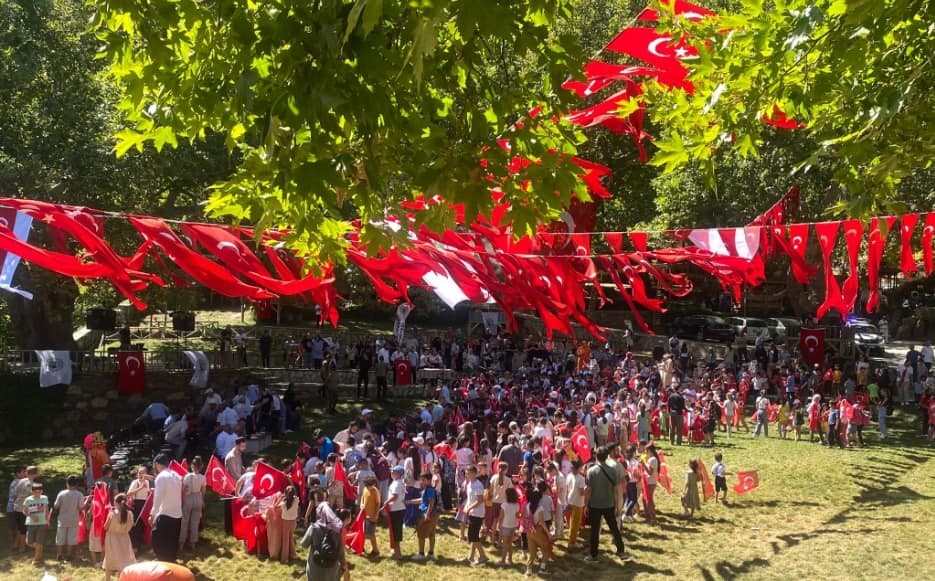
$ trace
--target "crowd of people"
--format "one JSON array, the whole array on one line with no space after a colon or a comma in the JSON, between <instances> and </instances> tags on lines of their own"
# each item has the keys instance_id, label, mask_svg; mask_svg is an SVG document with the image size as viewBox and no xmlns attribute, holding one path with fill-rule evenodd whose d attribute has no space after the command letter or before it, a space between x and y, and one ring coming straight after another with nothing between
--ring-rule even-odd
<instances>
[{"instance_id":1,"label":"crowd of people","mask_svg":"<svg viewBox=\"0 0 935 581\"><path fill-rule=\"evenodd\" d=\"M385 519L391 558L399 559L406 526L413 528L419 550L409 557L418 561L436 558L436 529L441 514L453 514L465 561L479 567L494 561L509 568L518 554L527 575L548 572L559 540L571 551L587 547L586 561L598 561L602 521L609 529L617 558L628 559L620 528L639 519L656 526L655 487L673 488L673 476L660 445L698 447L686 465L681 494L684 518L693 518L703 496L728 503L728 471L721 453L701 458L720 439L747 432L753 437L768 437L771 426L778 438L834 446L865 446L864 428L876 422L881 441L888 437L887 419L896 405L921 406L922 433L935 440L935 379L931 373L930 348L911 352L897 370L861 357L854 363L827 358L823 364L804 365L792 344L759 342L752 348L734 346L720 358L712 349L698 353L676 337L654 345L651 357L634 357L632 336L613 344L519 342L505 335L466 343L438 337L415 349L461 371L457 381L437 383L432 400L414 413L380 415L368 407L333 435L320 429L290 457L271 469L283 475L274 490L265 489L258 474L271 466L265 457L247 458L246 437L258 429L278 434L300 426L295 392L280 395L251 384L233 386L227 400L207 389L201 408L173 412L160 402L151 403L138 420L168 444L154 460L152 474L141 466L126 487L114 481L112 469L88 446L86 479L74 475L51 503L44 494L37 467L24 467L11 484L8 510L13 516L17 548L33 547L35 559L42 560L43 530L56 514L58 558L74 558L76 545L86 537L93 562L103 550L105 571L118 571L148 541L159 560L175 561L181 547L197 545L206 488L217 484L217 474L205 475L205 468L215 462L232 485L223 498L226 530L247 543L249 549L289 563L297 557L296 531L306 527L299 544L308 548L308 579L348 578L345 545L374 559L382 558L379 523ZM345 353L345 366L359 369L409 355L412 345L397 346L391 340L357 345ZM338 363L325 345L319 362L313 353L308 365L321 368L324 389ZM246 517L263 523L244 532L240 524ZM358 399L370 397L358 388Z\"/></svg>"}]
</instances>

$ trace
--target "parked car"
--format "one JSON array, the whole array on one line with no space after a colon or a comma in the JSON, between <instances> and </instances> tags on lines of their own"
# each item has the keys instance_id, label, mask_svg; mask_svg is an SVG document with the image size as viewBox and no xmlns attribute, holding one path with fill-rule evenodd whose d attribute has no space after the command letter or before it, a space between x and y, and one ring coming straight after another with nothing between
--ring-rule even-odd
<instances>
[{"instance_id":1,"label":"parked car","mask_svg":"<svg viewBox=\"0 0 935 581\"><path fill-rule=\"evenodd\" d=\"M766 321L771 335L774 339L779 338L797 337L801 326L800 321L794 318L784 317L777 317L775 318L767 318Z\"/></svg>"},{"instance_id":2,"label":"parked car","mask_svg":"<svg viewBox=\"0 0 935 581\"><path fill-rule=\"evenodd\" d=\"M676 337L698 340L710 340L722 342L729 342L733 341L735 334L734 328L723 318L712 315L690 315L676 319L672 324L672 332Z\"/></svg>"},{"instance_id":3,"label":"parked car","mask_svg":"<svg viewBox=\"0 0 935 581\"><path fill-rule=\"evenodd\" d=\"M765 333L772 339L769 328L766 320L752 317L731 317L726 320L733 328L737 336L746 328L746 335L748 342L752 343L757 337Z\"/></svg>"},{"instance_id":4,"label":"parked car","mask_svg":"<svg viewBox=\"0 0 935 581\"><path fill-rule=\"evenodd\" d=\"M858 351L863 351L870 355L881 355L885 354L885 340L877 327L868 321L863 319L848 320L846 327L852 335L852 340Z\"/></svg>"}]
</instances>

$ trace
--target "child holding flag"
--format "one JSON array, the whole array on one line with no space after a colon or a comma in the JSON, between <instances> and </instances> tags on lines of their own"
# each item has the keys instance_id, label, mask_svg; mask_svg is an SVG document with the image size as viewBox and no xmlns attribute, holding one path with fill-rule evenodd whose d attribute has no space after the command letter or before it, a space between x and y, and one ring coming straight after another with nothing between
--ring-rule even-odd
<instances>
[{"instance_id":1,"label":"child holding flag","mask_svg":"<svg viewBox=\"0 0 935 581\"><path fill-rule=\"evenodd\" d=\"M381 499L376 477L371 474L363 478L362 483L364 487L362 493L360 506L365 515L364 526L364 537L371 542L371 552L367 555L372 558L380 557L380 555L376 540L376 526L378 522L381 503Z\"/></svg>"}]
</instances>

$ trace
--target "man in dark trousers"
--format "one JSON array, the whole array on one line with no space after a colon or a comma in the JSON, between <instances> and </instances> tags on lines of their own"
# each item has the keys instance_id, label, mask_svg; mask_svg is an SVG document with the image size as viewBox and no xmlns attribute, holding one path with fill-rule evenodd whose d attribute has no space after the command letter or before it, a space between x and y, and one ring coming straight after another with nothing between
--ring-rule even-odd
<instances>
[{"instance_id":1,"label":"man in dark trousers","mask_svg":"<svg viewBox=\"0 0 935 581\"><path fill-rule=\"evenodd\" d=\"M357 356L357 362L358 370L356 396L358 400L369 397L369 376L372 363L372 351L368 348L363 346Z\"/></svg>"},{"instance_id":2,"label":"man in dark trousers","mask_svg":"<svg viewBox=\"0 0 935 581\"><path fill-rule=\"evenodd\" d=\"M261 358L261 366L269 369L271 360L272 338L268 330L263 332L263 333L259 340L259 347Z\"/></svg>"},{"instance_id":3,"label":"man in dark trousers","mask_svg":"<svg viewBox=\"0 0 935 581\"><path fill-rule=\"evenodd\" d=\"M670 428L669 433L670 445L682 444L685 404L684 397L680 394L681 389L678 387L673 390L667 401L670 423Z\"/></svg>"},{"instance_id":4,"label":"man in dark trousers","mask_svg":"<svg viewBox=\"0 0 935 581\"><path fill-rule=\"evenodd\" d=\"M179 539L181 527L182 511L181 503L182 489L182 481L178 474L169 468L170 458L165 453L157 455L154 461L154 469L156 473L153 503L150 519L152 526L152 547L157 560L171 563L176 561L179 548Z\"/></svg>"},{"instance_id":5,"label":"man in dark trousers","mask_svg":"<svg viewBox=\"0 0 935 581\"><path fill-rule=\"evenodd\" d=\"M588 562L596 562L598 558L599 539L602 517L611 531L616 548L616 554L618 558L624 559L628 558L618 524L617 513L617 490L619 486L619 475L616 469L606 464L608 453L607 449L602 446L596 450L597 463L588 470L586 476L585 502L588 512L588 521L590 525L590 553L584 560Z\"/></svg>"}]
</instances>

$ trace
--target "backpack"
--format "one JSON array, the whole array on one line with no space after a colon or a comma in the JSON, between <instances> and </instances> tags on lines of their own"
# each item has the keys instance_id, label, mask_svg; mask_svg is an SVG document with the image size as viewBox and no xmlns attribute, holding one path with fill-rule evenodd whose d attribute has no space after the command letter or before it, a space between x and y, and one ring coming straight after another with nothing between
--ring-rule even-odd
<instances>
[{"instance_id":1,"label":"backpack","mask_svg":"<svg viewBox=\"0 0 935 581\"><path fill-rule=\"evenodd\" d=\"M339 553L339 546L340 540L337 532L330 528L322 526L323 532L317 544L312 547L312 558L315 564L320 567L327 568L334 566L338 559Z\"/></svg>"}]
</instances>

